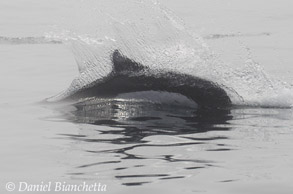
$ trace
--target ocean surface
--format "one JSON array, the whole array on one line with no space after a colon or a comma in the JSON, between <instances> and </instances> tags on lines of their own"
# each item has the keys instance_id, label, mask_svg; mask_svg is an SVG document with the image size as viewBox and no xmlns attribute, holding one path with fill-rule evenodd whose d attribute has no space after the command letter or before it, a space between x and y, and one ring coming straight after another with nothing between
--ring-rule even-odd
<instances>
[{"instance_id":1,"label":"ocean surface","mask_svg":"<svg viewBox=\"0 0 293 194\"><path fill-rule=\"evenodd\" d=\"M292 0L224 0L220 1L184 0L139 1L91 0L0 0L0 110L1 132L0 193L7 193L7 183L15 183L15 194L21 181L36 185L58 182L66 184L100 183L107 186L105 193L174 193L242 194L246 193L269 194L291 194L293 190L292 182L293 174L293 65L293 27ZM187 107L170 103L152 103L148 101L121 99L102 99L86 104L81 103L76 105L43 103L48 99L55 100L92 81L107 74L111 68L107 55L117 47L128 56L151 68L168 69L181 73L188 73L208 79L226 87L235 107L230 110L195 113L192 105ZM167 93L158 100L165 102L171 98ZM73 193L52 191L46 193ZM187 100L183 100L182 104L189 105ZM135 95L136 99L146 94ZM44 191L36 191L32 193L44 193ZM93 193L83 191L75 193Z\"/></svg>"}]
</instances>

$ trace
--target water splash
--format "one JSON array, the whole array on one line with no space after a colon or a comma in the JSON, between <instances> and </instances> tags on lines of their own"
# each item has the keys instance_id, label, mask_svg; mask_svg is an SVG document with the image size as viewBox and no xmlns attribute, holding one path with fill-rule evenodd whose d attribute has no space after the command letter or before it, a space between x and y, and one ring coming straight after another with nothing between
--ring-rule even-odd
<instances>
[{"instance_id":1,"label":"water splash","mask_svg":"<svg viewBox=\"0 0 293 194\"><path fill-rule=\"evenodd\" d=\"M254 61L250 54L244 64L236 64L232 67L222 61L211 51L202 38L186 29L184 23L169 10L165 8L156 1L136 0L131 0L120 2L112 0L104 0L98 1L91 0L87 1L72 1L73 8L68 15L69 20L63 19L58 28L47 34L46 37L53 40L59 40L67 44L72 50L79 68L80 75L74 79L70 87L64 92L50 99L50 100L55 101L70 95L79 90L90 86L108 74L112 68L110 55L117 49L126 56L131 59L146 66L155 71L166 70L172 70L181 73L188 74L215 82L225 89L235 105L242 105L272 107L290 107L293 103L293 98L292 86L283 82L277 80L266 74L259 64Z\"/></svg>"}]
</instances>

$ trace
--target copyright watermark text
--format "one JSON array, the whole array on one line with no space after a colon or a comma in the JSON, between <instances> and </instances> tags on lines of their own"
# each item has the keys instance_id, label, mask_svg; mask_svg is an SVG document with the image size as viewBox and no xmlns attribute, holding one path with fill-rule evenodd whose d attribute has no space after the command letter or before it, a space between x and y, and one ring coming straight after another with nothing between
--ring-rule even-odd
<instances>
[{"instance_id":1,"label":"copyright watermark text","mask_svg":"<svg viewBox=\"0 0 293 194\"><path fill-rule=\"evenodd\" d=\"M23 181L24 182L10 182L6 183L6 190L10 192L12 191L25 192L106 192L107 190L107 185L105 184L95 182L93 183L89 183L83 182L79 184L75 184L64 182L50 182L52 181L46 182L34 183L34 184Z\"/></svg>"}]
</instances>

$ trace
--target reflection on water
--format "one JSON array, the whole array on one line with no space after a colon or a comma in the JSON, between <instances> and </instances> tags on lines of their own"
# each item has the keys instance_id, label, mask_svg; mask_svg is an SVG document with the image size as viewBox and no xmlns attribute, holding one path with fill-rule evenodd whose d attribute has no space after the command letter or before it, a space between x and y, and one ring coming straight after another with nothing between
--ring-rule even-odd
<instances>
[{"instance_id":1,"label":"reflection on water","mask_svg":"<svg viewBox=\"0 0 293 194\"><path fill-rule=\"evenodd\" d=\"M226 131L230 130L227 123L232 117L229 110L200 110L193 108L135 100L128 100L94 99L79 103L74 105L75 109L72 114L68 119L79 124L80 130L80 134L59 134L78 142L80 147L88 154L94 154L90 163L85 159L81 160L82 163L75 168L70 174L76 178L94 178L97 173L104 178L121 180L123 185L131 186L144 184L160 180L180 179L189 176L194 171L215 165L214 161L202 159L196 155L197 150L214 151L227 151L231 150L227 145L213 142L219 140L228 139L225 136L207 135L209 131Z\"/></svg>"}]
</instances>

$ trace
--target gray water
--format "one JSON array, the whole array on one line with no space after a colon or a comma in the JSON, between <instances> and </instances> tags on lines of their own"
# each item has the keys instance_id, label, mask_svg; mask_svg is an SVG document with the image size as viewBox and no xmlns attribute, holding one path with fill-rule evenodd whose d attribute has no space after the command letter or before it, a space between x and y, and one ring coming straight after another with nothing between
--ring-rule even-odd
<instances>
[{"instance_id":1,"label":"gray water","mask_svg":"<svg viewBox=\"0 0 293 194\"><path fill-rule=\"evenodd\" d=\"M260 108L254 107L236 108L223 112L200 116L187 108L183 109L167 106L160 107L149 104L115 101L113 107L106 103L99 106L104 111L78 112L71 106L51 106L40 102L67 88L78 72L73 55L63 44L46 44L46 42L14 44L2 40L0 47L0 82L1 154L0 170L1 193L6 193L6 182L13 182L18 186L19 182L26 182L30 184L39 184L51 182L63 182L76 184L97 182L107 186L107 193L220 193L292 193L293 189L291 182L293 170L292 140L293 136L293 112L291 108ZM242 46L249 48L251 54L269 74L292 85L292 24L291 1L227 1L217 2L172 0L162 2L180 16L192 30L200 34L211 48L227 63L237 64L245 56L239 55ZM49 1L19 0L6 1L2 0L0 4L0 37L41 37L59 18L62 13L71 7L60 7ZM287 102L290 94L274 100Z\"/></svg>"}]
</instances>

